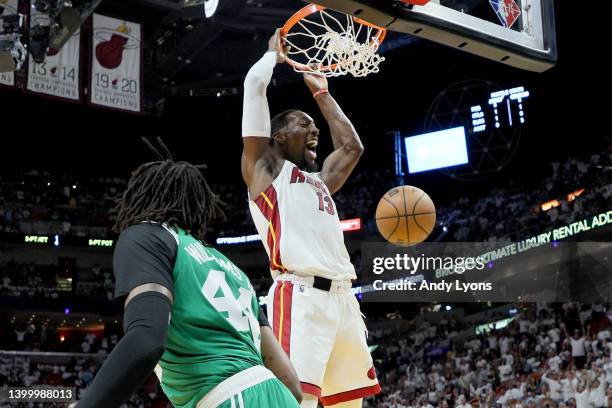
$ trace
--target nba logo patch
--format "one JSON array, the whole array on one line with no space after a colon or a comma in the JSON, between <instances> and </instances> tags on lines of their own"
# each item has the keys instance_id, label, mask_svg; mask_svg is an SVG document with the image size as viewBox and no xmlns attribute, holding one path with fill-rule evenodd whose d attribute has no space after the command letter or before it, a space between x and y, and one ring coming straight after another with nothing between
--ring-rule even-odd
<instances>
[{"instance_id":1,"label":"nba logo patch","mask_svg":"<svg viewBox=\"0 0 612 408\"><path fill-rule=\"evenodd\" d=\"M305 292L304 291L304 286L302 285L298 285L298 291L301 293Z\"/></svg>"},{"instance_id":2,"label":"nba logo patch","mask_svg":"<svg viewBox=\"0 0 612 408\"><path fill-rule=\"evenodd\" d=\"M521 15L521 10L515 0L490 0L490 3L501 22L503 26L507 28L511 28Z\"/></svg>"}]
</instances>

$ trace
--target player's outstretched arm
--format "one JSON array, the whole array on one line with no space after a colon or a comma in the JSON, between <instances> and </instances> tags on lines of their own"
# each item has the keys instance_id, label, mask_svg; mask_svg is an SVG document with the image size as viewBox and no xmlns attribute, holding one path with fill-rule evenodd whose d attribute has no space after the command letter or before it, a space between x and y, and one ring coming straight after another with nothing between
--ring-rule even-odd
<instances>
[{"instance_id":1,"label":"player's outstretched arm","mask_svg":"<svg viewBox=\"0 0 612 408\"><path fill-rule=\"evenodd\" d=\"M301 403L303 397L300 383L298 379L297 374L288 357L284 351L280 346L269 326L261 326L261 348L264 365L273 372L276 377L289 389L299 403Z\"/></svg>"},{"instance_id":2,"label":"player's outstretched arm","mask_svg":"<svg viewBox=\"0 0 612 408\"><path fill-rule=\"evenodd\" d=\"M257 182L258 168L264 169L269 166L262 162L262 159L274 160L269 153L270 147L269 143L271 135L270 113L266 93L267 87L271 79L274 67L277 63L285 61L286 57L280 41L280 29L277 29L269 41L269 49L259 61L252 66L247 75L244 82L244 93L242 126L243 148L241 163L242 176L247 186L251 187L252 183ZM266 188L272 180L264 180Z\"/></svg>"},{"instance_id":3,"label":"player's outstretched arm","mask_svg":"<svg viewBox=\"0 0 612 408\"><path fill-rule=\"evenodd\" d=\"M306 84L313 95L330 129L334 150L325 160L322 167L322 176L323 180L332 194L338 191L346 181L357 164L364 150L362 143L353 125L328 91L328 80L323 76L305 73L304 78Z\"/></svg>"},{"instance_id":4,"label":"player's outstretched arm","mask_svg":"<svg viewBox=\"0 0 612 408\"><path fill-rule=\"evenodd\" d=\"M164 351L173 299L172 269L177 248L174 238L165 229L158 225L142 223L125 229L119 237L113 258L113 266L116 280L115 293L121 299L125 298L123 321L124 336L112 351L77 405L78 408L117 408L130 398L150 376Z\"/></svg>"},{"instance_id":5,"label":"player's outstretched arm","mask_svg":"<svg viewBox=\"0 0 612 408\"><path fill-rule=\"evenodd\" d=\"M110 354L95 377L93 382L86 390L83 397L77 404L77 408L111 408L118 407L130 398L138 390L151 374L164 351L168 322L168 318L171 308L170 300L163 294L156 292L145 292L134 297L126 306L124 316L124 325L125 335Z\"/></svg>"}]
</instances>

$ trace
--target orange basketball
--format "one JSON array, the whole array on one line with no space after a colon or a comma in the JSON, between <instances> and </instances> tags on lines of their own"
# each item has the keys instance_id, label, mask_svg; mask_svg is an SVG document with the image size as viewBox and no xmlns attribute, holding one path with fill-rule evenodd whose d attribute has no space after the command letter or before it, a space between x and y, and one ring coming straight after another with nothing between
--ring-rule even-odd
<instances>
[{"instance_id":1,"label":"orange basketball","mask_svg":"<svg viewBox=\"0 0 612 408\"><path fill-rule=\"evenodd\" d=\"M430 197L422 190L413 186L399 186L388 191L379 202L376 211L376 221L379 232L385 239L394 244L401 245L411 245L419 243L427 239L434 227L436 219L435 207Z\"/></svg>"}]
</instances>

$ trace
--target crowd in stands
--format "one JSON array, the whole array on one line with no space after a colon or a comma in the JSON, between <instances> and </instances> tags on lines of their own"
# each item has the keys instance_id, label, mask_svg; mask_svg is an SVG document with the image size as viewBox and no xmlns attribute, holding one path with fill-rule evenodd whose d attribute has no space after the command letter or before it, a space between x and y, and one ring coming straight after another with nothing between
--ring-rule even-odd
<instances>
[{"instance_id":1,"label":"crowd in stands","mask_svg":"<svg viewBox=\"0 0 612 408\"><path fill-rule=\"evenodd\" d=\"M115 177L101 177L84 179L74 176L33 170L25 173L16 173L0 176L0 232L21 232L39 234L54 234L84 236L106 236L113 224L116 216L112 210L127 184L125 178Z\"/></svg>"},{"instance_id":2,"label":"crowd in stands","mask_svg":"<svg viewBox=\"0 0 612 408\"><path fill-rule=\"evenodd\" d=\"M564 303L526 306L507 327L476 333L476 326L446 316L433 323L426 319L415 319L408 331L372 331L370 341L379 347L373 352L383 393L365 401L364 408L496 407L503 408L591 408L612 407L612 338L607 305ZM535 185L509 185L480 198L460 198L437 209L438 221L448 226L445 241L508 242L609 210L612 199L612 150L583 159L574 158L551 165L551 175ZM108 237L115 218L112 208L127 184L124 178L110 177L81 180L66 176L34 171L0 177L0 233L34 233ZM1 350L54 351L96 354L103 358L119 340L119 334L89 335L58 341L57 326L43 324L16 326L8 324L0 340ZM88 385L100 366L98 360L79 358L62 365L48 365L30 362L28 358L0 355L0 385L65 384L83 389ZM358 216L365 220L368 231L375 232L373 215L379 197L397 182L392 174L383 172L362 172L354 175L335 198L341 220ZM0 261L0 297L57 299L63 295L56 283L56 266ZM242 186L218 185L217 191L226 203L230 221L214 227L213 234L223 236L253 234L254 230L248 211L246 191ZM73 288L74 294L106 301L112 301L114 284L112 271L95 265L91 270L77 272L79 277ZM150 406L161 400L153 393L141 393L125 406ZM252 282L258 294L265 295L271 280L267 278ZM544 212L538 205L554 198L560 205ZM567 195L582 188L586 189L574 200L567 199ZM358 253L352 259L358 265Z\"/></svg>"},{"instance_id":3,"label":"crowd in stands","mask_svg":"<svg viewBox=\"0 0 612 408\"><path fill-rule=\"evenodd\" d=\"M552 174L541 182L539 186L528 189L516 185L503 189L493 190L490 195L474 200L460 198L437 211L439 221L450 226L446 241L469 242L515 242L525 237L563 225L569 224L610 209L609 204L612 200L612 151L597 154L593 154L590 158L583 160L572 158L562 163L551 163ZM543 212L539 204L558 199L559 205ZM585 189L576 199L568 199L568 194Z\"/></svg>"},{"instance_id":4,"label":"crowd in stands","mask_svg":"<svg viewBox=\"0 0 612 408\"><path fill-rule=\"evenodd\" d=\"M111 269L101 267L95 263L89 271L79 273L79 277L76 288L76 292L77 296L81 296L90 297L102 300L113 301L114 297L114 275Z\"/></svg>"},{"instance_id":5,"label":"crowd in stands","mask_svg":"<svg viewBox=\"0 0 612 408\"><path fill-rule=\"evenodd\" d=\"M363 407L375 408L492 407L510 408L555 407L599 408L612 406L612 341L610 320L605 305L566 303L552 304L532 304L515 317L512 323L503 328L486 330L477 335L475 325L467 327L444 316L436 324L423 320L414 324L407 333L389 333L381 338L374 337L371 342L379 347L374 353L383 390L379 396L367 400Z\"/></svg>"},{"instance_id":6,"label":"crowd in stands","mask_svg":"<svg viewBox=\"0 0 612 408\"><path fill-rule=\"evenodd\" d=\"M551 163L551 174L539 183L529 180L493 190L490 194L476 199L464 197L440 205L437 212L438 220L450 228L445 240L476 242L517 239L533 232L578 220L606 208L612 194L612 151L603 151L586 158L571 158L562 163ZM82 179L72 176L35 171L0 176L0 232L17 232L98 237L110 237L116 216L114 206L126 186L126 179L119 177L102 177ZM362 217L368 232L376 233L374 214L379 197L399 182L391 171L362 171L353 174L341 191L333 197L341 219ZM213 187L226 204L225 211L231 215L226 221L214 224L209 232L213 241L218 236L235 236L255 233L248 208L246 190L241 183L234 184L218 183ZM539 209L539 204L557 198L560 205L545 212ZM586 189L578 199L570 201L566 195L582 188Z\"/></svg>"},{"instance_id":7,"label":"crowd in stands","mask_svg":"<svg viewBox=\"0 0 612 408\"><path fill-rule=\"evenodd\" d=\"M29 299L33 298L44 299L56 299L82 297L105 302L114 302L114 293L115 279L111 269L107 268L102 268L97 264L86 270L76 270L76 278L72 290L62 291L58 288L57 278L58 265L41 265L33 263L22 263L11 261L0 261L0 298L16 298ZM264 278L251 278L252 285L259 296L265 296L272 283L272 278L263 274Z\"/></svg>"},{"instance_id":8,"label":"crowd in stands","mask_svg":"<svg viewBox=\"0 0 612 408\"><path fill-rule=\"evenodd\" d=\"M364 408L438 408L446 407L477 408L593 408L612 407L612 326L607 304L552 303L522 304L518 309L507 308L495 315L488 315L481 321L468 323L462 314L424 311L399 329L383 328L369 330L369 343L375 347L373 354L382 391L379 395L364 400ZM14 355L0 353L0 386L29 386L40 384L75 386L81 391L91 382L105 356L119 340L119 336L89 333L73 342L75 354L63 363L52 364L36 362L26 354ZM125 407L167 406L162 393L154 385L136 396ZM39 339L33 334L25 336L25 344L39 343ZM509 319L510 323L494 328L501 319ZM25 345L26 350L34 351L31 346Z\"/></svg>"},{"instance_id":9,"label":"crowd in stands","mask_svg":"<svg viewBox=\"0 0 612 408\"><path fill-rule=\"evenodd\" d=\"M75 388L78 399L89 385L102 364L101 360L77 356L60 363L48 363L34 362L35 358L24 355L7 355L0 354L0 386L17 387L35 387L39 385ZM155 379L151 378L148 382L154 385L145 384L130 400L123 404L121 408L142 407L149 407L162 408L171 407L163 393L158 393L158 389L154 384ZM49 408L65 408L68 404L57 402L32 402L26 403L0 402L0 408L36 408L40 407Z\"/></svg>"},{"instance_id":10,"label":"crowd in stands","mask_svg":"<svg viewBox=\"0 0 612 408\"><path fill-rule=\"evenodd\" d=\"M448 240L473 242L497 240L499 236L514 240L528 233L581 219L606 206L612 194L612 152L605 151L584 159L572 158L562 163L551 163L552 174L537 186L514 185L494 190L490 195L477 199L459 198L438 209L438 220L451 227ZM112 236L111 229L115 219L114 206L126 185L126 179L118 177L91 178L81 181L66 175L56 175L45 172L32 171L0 178L0 231L87 236ZM353 175L339 193L334 197L341 219L359 217L364 220L368 231L375 232L374 213L379 196L398 183L395 176L387 171L365 171ZM214 225L211 233L218 237L255 233L247 204L246 189L241 185L219 184L214 187L226 204L225 211L231 215L227 221ZM557 198L561 205L546 212L538 210L538 204ZM578 200L568 201L566 195L581 188L586 188Z\"/></svg>"},{"instance_id":11,"label":"crowd in stands","mask_svg":"<svg viewBox=\"0 0 612 408\"><path fill-rule=\"evenodd\" d=\"M21 263L10 260L8 261L0 261L0 297L55 299L73 295L108 301L112 301L114 297L114 276L111 269L103 269L95 264L90 271L77 271L74 291L71 287L72 283L66 282L69 287L64 290L60 290L57 280L59 265L41 265L33 263Z\"/></svg>"},{"instance_id":12,"label":"crowd in stands","mask_svg":"<svg viewBox=\"0 0 612 408\"><path fill-rule=\"evenodd\" d=\"M66 330L67 326L62 321L42 320L20 324L14 323L5 316L5 320L0 341L0 350L43 352L60 352L97 354L103 356L111 352L119 340L122 332L117 325L106 323L107 330L101 332ZM96 322L88 322L91 324Z\"/></svg>"},{"instance_id":13,"label":"crowd in stands","mask_svg":"<svg viewBox=\"0 0 612 408\"><path fill-rule=\"evenodd\" d=\"M18 173L7 176L0 176L0 232L68 235L94 237L113 237L112 227L116 218L114 206L127 184L126 178L117 177L102 177L83 180L63 174L54 174L34 170L27 173ZM389 172L358 172L349 180L343 189L335 198L341 219L359 216L366 220L372 219L378 197L395 185L395 177ZM232 216L225 221L213 224L210 232L212 237L248 234L255 233L249 212L247 191L241 184L235 185L219 183L214 186L214 190L222 199L225 204L224 211Z\"/></svg>"},{"instance_id":14,"label":"crowd in stands","mask_svg":"<svg viewBox=\"0 0 612 408\"><path fill-rule=\"evenodd\" d=\"M56 299L60 296L55 280L56 272L53 266L40 265L32 263L19 263L11 261L6 262L0 261L0 297L42 297L52 299Z\"/></svg>"}]
</instances>

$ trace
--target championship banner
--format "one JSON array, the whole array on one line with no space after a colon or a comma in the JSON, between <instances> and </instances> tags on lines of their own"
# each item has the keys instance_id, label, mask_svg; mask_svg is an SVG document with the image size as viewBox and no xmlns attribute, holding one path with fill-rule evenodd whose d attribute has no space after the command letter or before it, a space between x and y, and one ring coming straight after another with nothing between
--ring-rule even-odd
<instances>
[{"instance_id":1,"label":"championship banner","mask_svg":"<svg viewBox=\"0 0 612 408\"><path fill-rule=\"evenodd\" d=\"M18 0L0 0L0 15L9 15L18 13ZM14 72L0 72L0 85L11 86L15 86L15 79Z\"/></svg>"},{"instance_id":2,"label":"championship banner","mask_svg":"<svg viewBox=\"0 0 612 408\"><path fill-rule=\"evenodd\" d=\"M80 88L80 29L74 34L59 51L50 48L45 59L41 64L34 62L30 51L28 69L27 90L32 92L74 101L78 101L81 99ZM48 16L37 11L34 6L34 0L31 0L30 23L30 27L37 25L49 25L49 20Z\"/></svg>"},{"instance_id":3,"label":"championship banner","mask_svg":"<svg viewBox=\"0 0 612 408\"><path fill-rule=\"evenodd\" d=\"M93 13L93 41L91 61L90 92L89 103L109 108L134 112L141 112L141 87L142 67L141 24L121 20Z\"/></svg>"}]
</instances>

